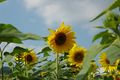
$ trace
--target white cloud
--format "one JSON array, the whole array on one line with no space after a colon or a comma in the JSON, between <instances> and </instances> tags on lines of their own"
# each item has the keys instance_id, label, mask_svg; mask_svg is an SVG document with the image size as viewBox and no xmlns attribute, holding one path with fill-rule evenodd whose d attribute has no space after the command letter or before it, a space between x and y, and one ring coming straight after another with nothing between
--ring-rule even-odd
<instances>
[{"instance_id":1,"label":"white cloud","mask_svg":"<svg viewBox=\"0 0 120 80\"><path fill-rule=\"evenodd\" d=\"M60 22L64 21L68 23L76 23L80 22L78 23L85 21L85 20L89 20L96 16L100 11L100 6L93 1L89 0L64 0L65 1L61 0L24 0L24 3L27 9L31 10L31 9L36 11L39 16L43 16L44 20L45 20L46 24L50 25L54 23L55 22Z\"/></svg>"},{"instance_id":2,"label":"white cloud","mask_svg":"<svg viewBox=\"0 0 120 80\"><path fill-rule=\"evenodd\" d=\"M70 23L71 24L76 23L74 24L78 23L79 23L79 24L84 22L87 21L91 20L93 18L98 14L99 14L104 6L106 6L106 4L109 4L107 3L111 1L106 1L106 2L103 0L101 0L101 4L95 0L73 0L75 1L71 0L22 0L24 1L24 5L25 5L27 9L35 11L40 17L44 17L42 18L44 19L46 24L50 26L53 24L58 22L59 23L63 21L66 23ZM104 1L104 5L103 3Z\"/></svg>"}]
</instances>

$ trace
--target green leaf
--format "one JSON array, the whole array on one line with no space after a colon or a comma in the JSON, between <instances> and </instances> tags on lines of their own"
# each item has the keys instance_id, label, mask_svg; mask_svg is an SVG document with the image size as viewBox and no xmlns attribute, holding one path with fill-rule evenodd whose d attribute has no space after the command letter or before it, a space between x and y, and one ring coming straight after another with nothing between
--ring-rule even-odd
<instances>
[{"instance_id":1,"label":"green leaf","mask_svg":"<svg viewBox=\"0 0 120 80\"><path fill-rule=\"evenodd\" d=\"M18 37L14 36L15 32L17 34L18 33L22 33L19 31L14 27L10 24L0 24L0 42L7 42L11 43L9 42L18 43L22 43L20 39ZM13 33L14 33L14 34L13 35Z\"/></svg>"},{"instance_id":2,"label":"green leaf","mask_svg":"<svg viewBox=\"0 0 120 80\"><path fill-rule=\"evenodd\" d=\"M10 53L8 52L4 52L4 56L10 55Z\"/></svg>"},{"instance_id":3,"label":"green leaf","mask_svg":"<svg viewBox=\"0 0 120 80\"><path fill-rule=\"evenodd\" d=\"M46 61L48 62L41 66L41 69L44 70L52 71L56 69L56 65L55 67L56 64L55 61Z\"/></svg>"},{"instance_id":4,"label":"green leaf","mask_svg":"<svg viewBox=\"0 0 120 80\"><path fill-rule=\"evenodd\" d=\"M7 0L0 0L0 3L5 1Z\"/></svg>"},{"instance_id":5,"label":"green leaf","mask_svg":"<svg viewBox=\"0 0 120 80\"><path fill-rule=\"evenodd\" d=\"M41 39L47 42L48 38L49 37L41 37Z\"/></svg>"},{"instance_id":6,"label":"green leaf","mask_svg":"<svg viewBox=\"0 0 120 80\"><path fill-rule=\"evenodd\" d=\"M35 40L39 40L40 38L40 36L30 33L23 33L13 26L14 25L8 24L0 24L0 42L7 42L11 43L9 42L16 43L22 43L22 40L26 40L30 39Z\"/></svg>"},{"instance_id":7,"label":"green leaf","mask_svg":"<svg viewBox=\"0 0 120 80\"><path fill-rule=\"evenodd\" d=\"M0 61L0 70L2 67L2 63L4 62Z\"/></svg>"},{"instance_id":8,"label":"green leaf","mask_svg":"<svg viewBox=\"0 0 120 80\"><path fill-rule=\"evenodd\" d=\"M29 80L29 78L24 76L18 76L18 79L21 80Z\"/></svg>"},{"instance_id":9,"label":"green leaf","mask_svg":"<svg viewBox=\"0 0 120 80\"><path fill-rule=\"evenodd\" d=\"M14 67L12 65L14 64L11 62L9 62L8 65Z\"/></svg>"},{"instance_id":10,"label":"green leaf","mask_svg":"<svg viewBox=\"0 0 120 80\"><path fill-rule=\"evenodd\" d=\"M109 60L110 60L111 64L112 64L118 59L120 59L120 39L118 38L113 42L114 43L110 45L112 46L108 47L109 48L105 51L107 55Z\"/></svg>"},{"instance_id":11,"label":"green leaf","mask_svg":"<svg viewBox=\"0 0 120 80\"><path fill-rule=\"evenodd\" d=\"M111 45L114 41L114 39L115 41L117 37L116 36L112 36L112 33L108 33L103 36L101 41L100 44L107 44Z\"/></svg>"},{"instance_id":12,"label":"green leaf","mask_svg":"<svg viewBox=\"0 0 120 80\"><path fill-rule=\"evenodd\" d=\"M12 60L13 56L9 55L7 55L4 59L3 61L8 62L11 60Z\"/></svg>"},{"instance_id":13,"label":"green leaf","mask_svg":"<svg viewBox=\"0 0 120 80\"><path fill-rule=\"evenodd\" d=\"M49 32L51 33L55 32L55 30L48 28Z\"/></svg>"},{"instance_id":14,"label":"green leaf","mask_svg":"<svg viewBox=\"0 0 120 80\"><path fill-rule=\"evenodd\" d=\"M46 52L44 53L44 57L49 56L49 54L50 53Z\"/></svg>"},{"instance_id":15,"label":"green leaf","mask_svg":"<svg viewBox=\"0 0 120 80\"><path fill-rule=\"evenodd\" d=\"M105 29L105 27L101 26L97 26L94 28Z\"/></svg>"},{"instance_id":16,"label":"green leaf","mask_svg":"<svg viewBox=\"0 0 120 80\"><path fill-rule=\"evenodd\" d=\"M26 33L28 34L24 34L19 38L22 40L29 40L27 39L36 40L40 40L41 39L40 36L30 33Z\"/></svg>"},{"instance_id":17,"label":"green leaf","mask_svg":"<svg viewBox=\"0 0 120 80\"><path fill-rule=\"evenodd\" d=\"M8 24L2 24L1 22L0 27L0 33L6 33L4 32L11 33L22 33L18 30L16 30L18 29L13 26L14 25Z\"/></svg>"},{"instance_id":18,"label":"green leaf","mask_svg":"<svg viewBox=\"0 0 120 80\"><path fill-rule=\"evenodd\" d=\"M39 63L43 62L47 60L47 57L42 57L44 58L39 58Z\"/></svg>"},{"instance_id":19,"label":"green leaf","mask_svg":"<svg viewBox=\"0 0 120 80\"><path fill-rule=\"evenodd\" d=\"M94 36L92 41L94 42L95 41L100 38L101 38L106 34L108 33L108 30L106 30L104 31L99 33Z\"/></svg>"},{"instance_id":20,"label":"green leaf","mask_svg":"<svg viewBox=\"0 0 120 80\"><path fill-rule=\"evenodd\" d=\"M84 59L83 63L83 67L80 72L77 76L76 80L86 80L87 77L90 69L90 64L92 59L93 60L96 56L96 55L102 51L105 46L106 45L102 45L98 44L96 45L92 45L87 52L87 53Z\"/></svg>"},{"instance_id":21,"label":"green leaf","mask_svg":"<svg viewBox=\"0 0 120 80\"><path fill-rule=\"evenodd\" d=\"M37 53L39 54L44 53L44 57L49 56L49 52L53 51L47 46L48 47L44 47L41 51L42 52Z\"/></svg>"},{"instance_id":22,"label":"green leaf","mask_svg":"<svg viewBox=\"0 0 120 80\"><path fill-rule=\"evenodd\" d=\"M16 55L20 54L24 52L27 52L28 50L28 49L17 46L16 46L11 54L12 55Z\"/></svg>"},{"instance_id":23,"label":"green leaf","mask_svg":"<svg viewBox=\"0 0 120 80\"><path fill-rule=\"evenodd\" d=\"M10 36L6 37L0 37L0 42L4 42L13 43L19 43L19 44L23 42L18 38L14 37L8 37Z\"/></svg>"},{"instance_id":24,"label":"green leaf","mask_svg":"<svg viewBox=\"0 0 120 80\"><path fill-rule=\"evenodd\" d=\"M116 0L116 1L112 3L109 7L102 12L96 17L92 20L91 21L91 22L97 19L105 14L110 11L116 8L120 7L120 0Z\"/></svg>"}]
</instances>

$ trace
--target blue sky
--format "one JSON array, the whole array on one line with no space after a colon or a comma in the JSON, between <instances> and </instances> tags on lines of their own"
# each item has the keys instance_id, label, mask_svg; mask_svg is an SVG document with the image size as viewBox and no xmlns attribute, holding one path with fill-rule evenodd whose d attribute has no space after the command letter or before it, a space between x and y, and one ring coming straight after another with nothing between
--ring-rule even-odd
<instances>
[{"instance_id":1,"label":"blue sky","mask_svg":"<svg viewBox=\"0 0 120 80\"><path fill-rule=\"evenodd\" d=\"M113 1L111 0L6 0L8 1L1 4L0 5L0 22L5 23L13 24L15 26L21 31L25 32L26 33L28 32L36 34L42 36L46 36L49 34L48 29L49 28L55 29L56 28L63 22L65 22L65 24L67 24L71 25L73 29L76 33L77 40L78 44L88 48L91 44L91 42L93 35L100 31L98 30L93 28L94 26L101 25L102 19L100 19L94 22L88 22L96 16ZM38 47L38 48L45 44L42 42L44 41L35 41L27 40L29 41L24 41L24 44L30 46L34 47Z\"/></svg>"}]
</instances>

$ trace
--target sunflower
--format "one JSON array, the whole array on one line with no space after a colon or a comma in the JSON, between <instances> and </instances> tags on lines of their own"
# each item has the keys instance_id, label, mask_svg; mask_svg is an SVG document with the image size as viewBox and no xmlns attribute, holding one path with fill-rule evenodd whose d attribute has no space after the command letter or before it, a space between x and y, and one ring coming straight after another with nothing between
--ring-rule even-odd
<instances>
[{"instance_id":1,"label":"sunflower","mask_svg":"<svg viewBox=\"0 0 120 80\"><path fill-rule=\"evenodd\" d=\"M25 55L23 55L23 59L25 63L26 64L30 64L30 65L35 63L37 61L37 57L33 50L31 51L22 53Z\"/></svg>"},{"instance_id":2,"label":"sunflower","mask_svg":"<svg viewBox=\"0 0 120 80\"><path fill-rule=\"evenodd\" d=\"M116 66L115 65L111 65L110 62L110 61L107 57L106 53L102 53L102 56L101 54L99 62L104 70L107 71L111 72L115 70L116 68Z\"/></svg>"},{"instance_id":3,"label":"sunflower","mask_svg":"<svg viewBox=\"0 0 120 80\"><path fill-rule=\"evenodd\" d=\"M22 53L17 55L16 54L15 59L17 61L22 61L23 59L23 54Z\"/></svg>"},{"instance_id":4,"label":"sunflower","mask_svg":"<svg viewBox=\"0 0 120 80\"><path fill-rule=\"evenodd\" d=\"M72 65L80 66L82 64L84 57L86 53L86 49L81 47L79 47L75 44L73 48L69 51L68 60L71 64Z\"/></svg>"},{"instance_id":5,"label":"sunflower","mask_svg":"<svg viewBox=\"0 0 120 80\"><path fill-rule=\"evenodd\" d=\"M92 69L96 70L98 66L96 64L95 60L91 60L91 63Z\"/></svg>"},{"instance_id":6,"label":"sunflower","mask_svg":"<svg viewBox=\"0 0 120 80\"><path fill-rule=\"evenodd\" d=\"M72 32L71 27L69 25L65 25L63 22L58 29L54 31L50 32L52 33L48 36L48 43L53 50L53 51L57 53L61 53L69 51L73 46L75 42L75 38L74 34L76 33Z\"/></svg>"}]
</instances>

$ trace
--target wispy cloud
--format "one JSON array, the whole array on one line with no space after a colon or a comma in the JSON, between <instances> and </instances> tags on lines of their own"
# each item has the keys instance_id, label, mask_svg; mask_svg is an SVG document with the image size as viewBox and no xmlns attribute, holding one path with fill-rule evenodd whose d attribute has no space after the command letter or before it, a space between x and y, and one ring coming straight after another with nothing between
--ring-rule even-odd
<instances>
[{"instance_id":1,"label":"wispy cloud","mask_svg":"<svg viewBox=\"0 0 120 80\"><path fill-rule=\"evenodd\" d=\"M73 0L75 1L71 0L23 0L24 2L24 4L27 9L35 11L40 17L44 17L42 18L44 19L46 24L50 26L51 25L55 23L64 21L66 23L73 23L71 24L76 23L74 24L78 23L79 23L79 24L84 22L87 21L91 20L93 18L100 12L101 12L102 8L107 5L106 4L106 3L109 4L107 3L111 1L106 1L106 2L103 0L101 0L101 3L100 3L95 0ZM103 3L104 1L104 5Z\"/></svg>"}]
</instances>

